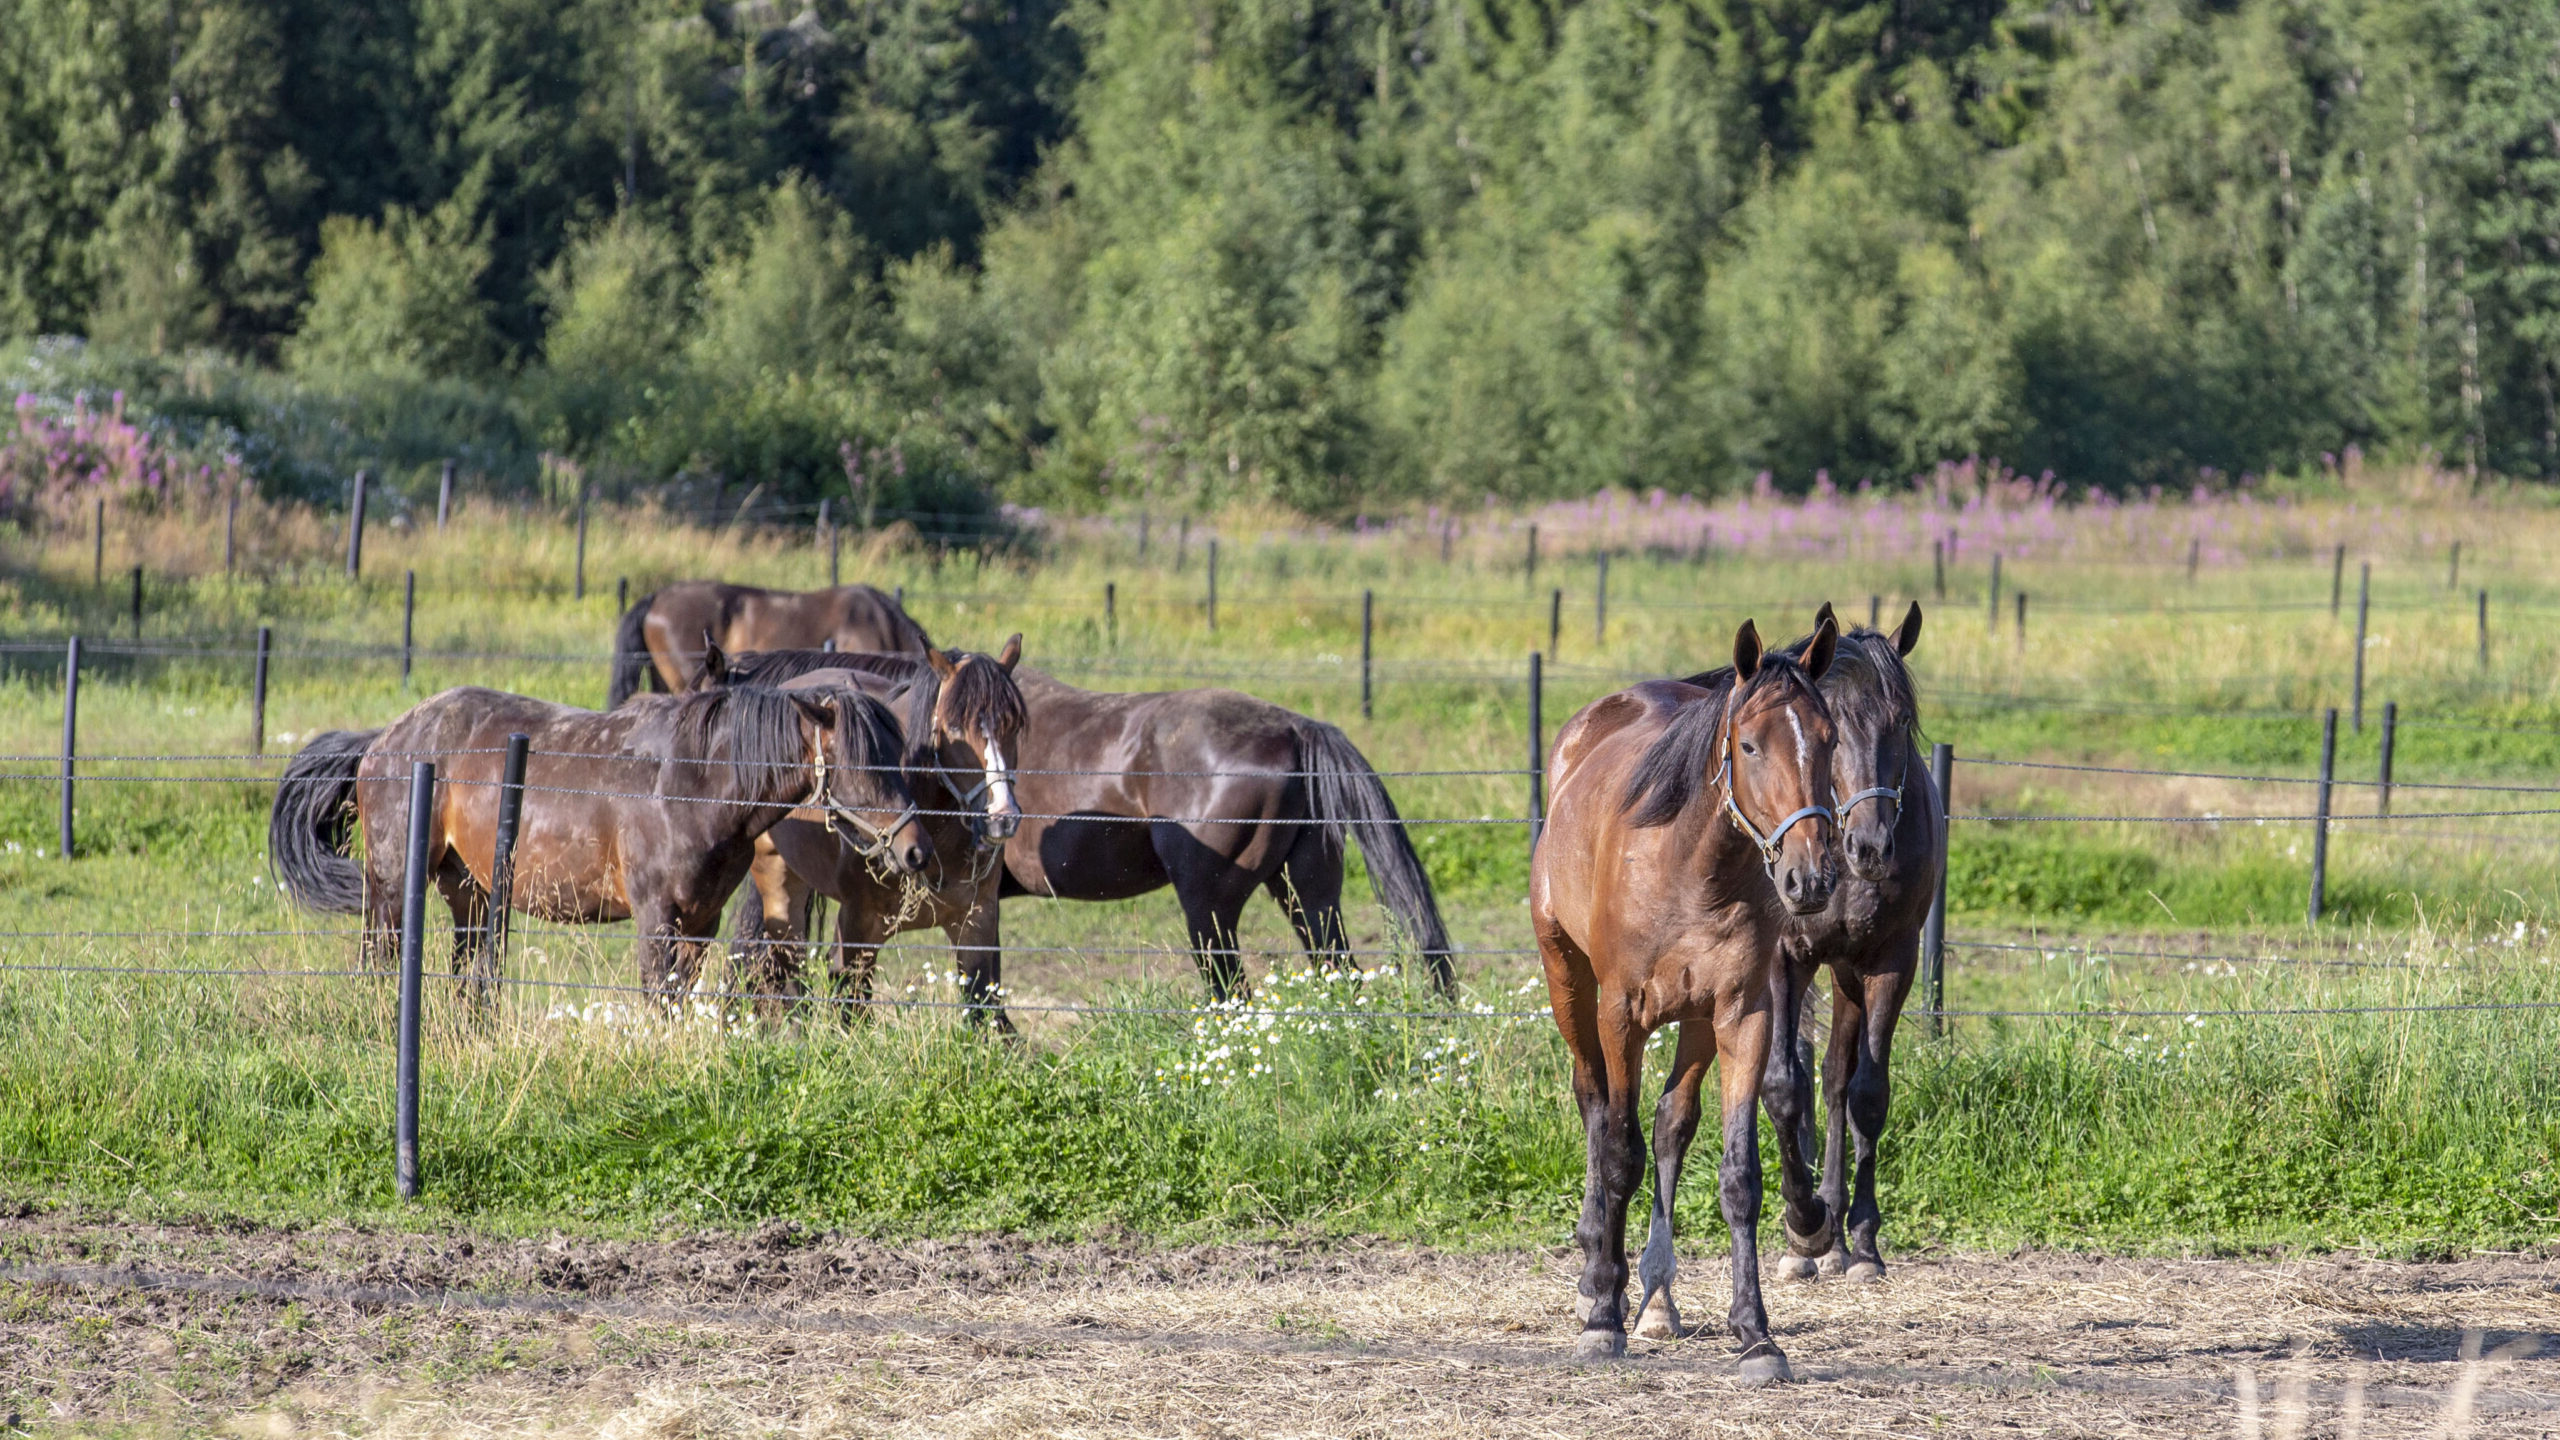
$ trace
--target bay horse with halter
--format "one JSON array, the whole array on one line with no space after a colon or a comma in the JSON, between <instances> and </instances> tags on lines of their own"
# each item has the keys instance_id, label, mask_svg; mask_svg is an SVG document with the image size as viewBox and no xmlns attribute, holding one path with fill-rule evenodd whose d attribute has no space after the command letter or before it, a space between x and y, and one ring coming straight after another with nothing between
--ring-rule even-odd
<instances>
[{"instance_id":1,"label":"bay horse with halter","mask_svg":"<svg viewBox=\"0 0 2560 1440\"><path fill-rule=\"evenodd\" d=\"M625 612L617 628L606 709L614 709L640 691L676 692L686 689L700 671L705 653L695 645L708 632L716 648L730 654L798 649L920 654L931 647L925 632L890 595L864 584L801 593L710 581L688 581L669 585L640 598Z\"/></svg>"},{"instance_id":2,"label":"bay horse with halter","mask_svg":"<svg viewBox=\"0 0 2560 1440\"><path fill-rule=\"evenodd\" d=\"M800 960L811 930L811 897L822 895L839 902L830 965L840 993L867 1002L879 947L897 933L938 925L952 944L968 1018L1012 1031L996 993L1001 973L999 890L1003 847L1021 820L1013 767L1028 721L1027 706L1012 677L1022 649L1018 633L995 655L929 650L922 656L787 651L740 657L706 669L703 683L778 684L793 692L851 690L880 698L899 716L906 770L934 851L934 862L913 877L888 871L820 827L788 819L761 838L731 933L745 989L778 999L762 1003L773 1013L804 992Z\"/></svg>"},{"instance_id":3,"label":"bay horse with halter","mask_svg":"<svg viewBox=\"0 0 2560 1440\"><path fill-rule=\"evenodd\" d=\"M1786 916L1822 910L1837 884L1832 797L1834 722L1817 684L1834 660L1837 628L1825 619L1802 659L1765 650L1751 621L1740 626L1723 683L1646 682L1587 705L1560 731L1549 760L1550 814L1532 860L1529 902L1554 1015L1571 1057L1574 1091L1587 1135L1586 1195L1577 1234L1583 1254L1578 1355L1597 1359L1624 1353L1627 1312L1626 1216L1644 1154L1637 1102L1647 1038L1663 1025L1682 1025L1669 1085L1655 1115L1655 1214L1661 1215L1699 1116L1694 1101L1707 1064L1719 1060L1723 1139L1719 1194L1732 1239L1731 1329L1742 1346L1741 1377L1752 1384L1789 1378L1786 1358L1769 1335L1758 1275L1757 1226L1761 1197L1756 1110L1772 1047L1771 984ZM1642 1259L1647 1296L1670 1276L1669 1227L1658 1225ZM1810 1189L1786 1195L1789 1227L1810 1234L1827 1222ZM1782 1178L1799 1172L1798 1135L1781 1126Z\"/></svg>"},{"instance_id":4,"label":"bay horse with halter","mask_svg":"<svg viewBox=\"0 0 2560 1440\"><path fill-rule=\"evenodd\" d=\"M1943 867L1942 804L1918 750L1916 689L1904 660L1920 638L1923 611L1915 601L1892 633L1859 626L1842 635L1820 686L1838 731L1832 769L1847 873L1820 911L1787 915L1780 939L1781 963L1772 973L1772 1040L1761 1095L1776 1130L1797 1135L1800 1154L1814 1147L1811 1075L1800 1054L1796 1028L1816 968L1831 967L1833 994L1828 1046L1821 1073L1828 1117L1819 1184L1802 1175L1782 1180L1782 1190L1814 1189L1832 1223L1825 1234L1793 1234L1777 1269L1783 1278L1805 1280L1827 1273L1878 1281L1885 1272L1876 1237L1881 1218L1875 1191L1876 1149L1890 1109L1890 1045L1917 968L1919 937ZM1664 1339L1683 1332L1667 1278L1639 1321L1639 1334ZM1666 1254L1672 1198L1667 1189L1654 1215ZM1686 682L1707 687L1729 682L1725 672L1707 672ZM1676 1155L1667 1169L1675 1184L1679 1166ZM1816 623L1834 619L1827 603ZM1695 1095L1677 1102L1694 1111ZM1854 1147L1854 1192L1848 1156Z\"/></svg>"},{"instance_id":5,"label":"bay horse with halter","mask_svg":"<svg viewBox=\"0 0 2560 1440\"><path fill-rule=\"evenodd\" d=\"M427 759L437 766L427 866L454 913L456 972L495 982L488 918L503 757L511 732L532 737L508 903L512 910L563 924L637 920L640 986L669 1001L693 988L704 944L714 938L721 908L747 871L757 838L790 814L809 815L852 834L884 862L913 872L931 864L933 852L903 774L896 724L879 700L856 694L789 694L767 687L645 699L615 712L595 712L468 686L431 697L382 730L318 735L288 763L270 815L270 855L289 894L307 909L366 915L365 962L380 964L396 951L409 829L411 763ZM364 834L362 863L348 856L354 825Z\"/></svg>"}]
</instances>

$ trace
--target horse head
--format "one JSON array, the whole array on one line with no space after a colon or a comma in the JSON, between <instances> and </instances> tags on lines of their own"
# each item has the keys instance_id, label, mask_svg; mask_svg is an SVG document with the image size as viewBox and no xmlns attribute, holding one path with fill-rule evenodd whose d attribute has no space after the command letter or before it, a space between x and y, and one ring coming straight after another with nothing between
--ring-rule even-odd
<instances>
[{"instance_id":1,"label":"horse head","mask_svg":"<svg viewBox=\"0 0 2560 1440\"><path fill-rule=\"evenodd\" d=\"M1896 839L1911 782L1913 738L1917 721L1914 689L1903 660L1916 645L1922 627L1922 608L1914 601L1899 625L1889 633L1858 626L1841 636L1837 655L1820 686L1838 729L1832 772L1844 858L1852 876L1871 883L1892 878ZM1817 613L1817 624L1836 620L1828 602ZM1790 648L1802 660L1814 642L1809 638Z\"/></svg>"},{"instance_id":2,"label":"horse head","mask_svg":"<svg viewBox=\"0 0 2560 1440\"><path fill-rule=\"evenodd\" d=\"M1753 841L1784 903L1797 914L1811 914L1827 905L1839 878L1834 845L1833 777L1836 731L1831 712L1817 686L1838 651L1837 622L1825 615L1800 660L1784 651L1765 652L1755 625L1747 619L1736 633L1734 656L1735 685L1726 704L1718 767L1724 806L1735 824Z\"/></svg>"},{"instance_id":3,"label":"horse head","mask_svg":"<svg viewBox=\"0 0 2560 1440\"><path fill-rule=\"evenodd\" d=\"M971 824L989 844L1009 839L1019 827L1022 812L1016 797L1011 756L1019 754L1019 739L1028 722L1028 708L1012 675L1021 655L1021 634L1015 633L995 656L927 648L925 655L939 682L934 708L932 741L952 770L975 770L980 778L970 787L952 786L965 807L980 807Z\"/></svg>"}]
</instances>

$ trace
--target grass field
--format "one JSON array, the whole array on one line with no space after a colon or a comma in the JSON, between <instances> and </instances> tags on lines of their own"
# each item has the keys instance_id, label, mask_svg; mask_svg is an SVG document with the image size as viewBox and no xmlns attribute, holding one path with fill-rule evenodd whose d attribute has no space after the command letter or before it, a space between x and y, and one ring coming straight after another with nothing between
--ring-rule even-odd
<instances>
[{"instance_id":1,"label":"grass field","mask_svg":"<svg viewBox=\"0 0 2560 1440\"><path fill-rule=\"evenodd\" d=\"M1249 513L1220 517L1217 629L1205 611L1208 527L1057 525L1040 543L984 559L886 537L843 550L844 576L897 586L938 639L987 649L1021 629L1029 663L1108 689L1227 682L1343 725L1382 771L1517 769L1526 753L1525 657L1549 647L1550 589L1564 591L1545 725L1629 678L1718 664L1742 616L1792 636L1826 597L1857 618L1919 599L1931 616L1916 659L1929 735L1957 747L1949 1009L2157 1014L1956 1019L1943 1040L1906 1028L1884 1171L1888 1245L2037 1243L2161 1250L2302 1246L2421 1253L2540 1244L2560 1221L2560 1052L2544 1010L2404 1007L2557 1003L2560 829L2546 797L2424 784L2550 785L2560 767L2559 518L2531 498L2453 499L2415 480L2271 500L2080 510L1977 504L1939 602L1929 542L1949 522L1912 501L1545 512L1535 581L1515 517L1473 516L1443 557L1438 525L1319 537ZM995 1047L924 1009L846 1030L823 1018L771 1032L638 1022L613 992L522 988L484 1025L431 986L424 1212L505 1230L634 1233L785 1218L882 1234L1131 1230L1182 1241L1296 1230L1486 1244L1554 1243L1570 1230L1582 1169L1560 1058L1525 949L1526 834L1517 822L1415 827L1459 939L1467 1017L1338 1022L1307 1011L1437 1009L1378 949L1366 981L1304 979L1268 906L1246 914L1262 988L1248 1011L1204 1014L1169 895L1102 907L1013 902L1006 978L1029 1042ZM696 530L646 512L597 513L584 601L570 598L574 540L558 519L478 507L448 530L378 527L361 585L344 580L324 516L248 516L258 580L220 577L220 518L169 516L111 533L99 584L87 536L18 537L0 555L0 624L12 641L1 705L0 937L5 964L339 972L355 961L342 927L281 905L262 865L266 764L104 758L239 752L248 737L246 640L270 622L281 646L266 722L271 757L318 728L380 722L442 685L482 682L592 705L602 697L615 591L700 573L791 587L823 583L828 559L807 533ZM0 1192L272 1219L390 1215L390 987L376 979L66 973L0 974ZM2373 778L2382 703L2400 705L2392 822L2364 784L2338 790L2327 920L2305 925L2310 786L1992 766L1994 759L2303 779L2317 768L2320 708L2350 701L2358 564L2372 563L2365 730L2341 734L2339 777ZM148 576L141 655L98 647L83 679L78 861L52 858L62 634L130 640L124 566ZM626 983L625 931L527 932L515 974L565 984ZM1526 784L1517 774L1394 780L1409 818L1518 822ZM889 955L890 994L949 1002L942 955L914 944ZM1359 595L1377 592L1375 717L1359 716ZM401 572L418 574L415 678L399 685ZM1711 1192L1692 1187L1684 1226L1712 1248ZM2491 653L2478 658L2474 588L2492 592ZM2004 598L1993 623L1984 546L2001 546ZM2349 545L2340 614L2329 612L2334 543ZM1036 1008L1094 1002L1164 1013L1092 1016ZM1600 550L1609 553L1606 635L1595 606ZM2105 824L1965 817L2146 816Z\"/></svg>"}]
</instances>

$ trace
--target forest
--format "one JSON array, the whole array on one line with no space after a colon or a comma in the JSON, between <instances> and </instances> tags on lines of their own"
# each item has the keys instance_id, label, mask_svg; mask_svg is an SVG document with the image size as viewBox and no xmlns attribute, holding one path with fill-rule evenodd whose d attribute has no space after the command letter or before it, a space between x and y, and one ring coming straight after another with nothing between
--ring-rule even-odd
<instances>
[{"instance_id":1,"label":"forest","mask_svg":"<svg viewBox=\"0 0 2560 1440\"><path fill-rule=\"evenodd\" d=\"M1319 517L1638 491L1899 483L1939 462L1980 456L2075 488L2184 490L2309 469L2353 446L2502 477L2560 477L2560 6L2529 0L818 0L0 0L0 324L21 426L106 402L174 447L218 448L271 490L326 495L356 463L400 481L451 455L492 486L634 493L695 480L899 508L1274 505Z\"/></svg>"}]
</instances>

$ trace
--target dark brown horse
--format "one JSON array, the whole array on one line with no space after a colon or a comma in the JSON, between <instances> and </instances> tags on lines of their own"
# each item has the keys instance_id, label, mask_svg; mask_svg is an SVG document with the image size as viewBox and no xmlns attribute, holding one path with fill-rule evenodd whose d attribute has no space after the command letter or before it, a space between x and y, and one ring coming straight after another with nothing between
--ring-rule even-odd
<instances>
[{"instance_id":1,"label":"dark brown horse","mask_svg":"<svg viewBox=\"0 0 2560 1440\"><path fill-rule=\"evenodd\" d=\"M1173 885L1201 972L1221 999L1241 978L1236 925L1256 889L1267 890L1288 915L1308 956L1338 964L1352 952L1341 901L1345 840L1359 838L1374 890L1443 991L1454 987L1450 942L1429 881L1382 780L1340 729L1240 693L1213 689L1135 694L1085 691L1028 668L1011 672L1029 714L1016 759L1021 825L1005 845L1000 895L1116 901ZM896 676L915 661L803 651L790 657L741 657L729 666L730 678L777 676L849 664ZM995 936L988 932L985 951L964 955L960 968L971 995L990 995L1002 978Z\"/></svg>"},{"instance_id":2,"label":"dark brown horse","mask_svg":"<svg viewBox=\"0 0 2560 1440\"><path fill-rule=\"evenodd\" d=\"M1916 689L1904 660L1921 635L1922 611L1915 602L1893 633L1858 627L1843 635L1819 686L1839 728L1832 773L1848 873L1821 911L1787 916L1780 943L1782 962L1772 975L1772 1041L1761 1095L1776 1129L1798 1134L1800 1151L1813 1148L1811 1079L1796 1032L1816 967L1832 968L1833 995L1828 1051L1822 1070L1829 1122L1817 1192L1828 1216L1842 1218L1826 1235L1792 1235L1778 1273L1793 1280L1830 1272L1873 1281L1885 1273L1877 1243L1876 1150L1890 1104L1890 1044L1917 967L1919 937L1943 866L1941 806L1918 749ZM1639 1333L1659 1339L1682 1332L1667 1281L1640 1320ZM1671 1156L1653 1222L1665 1252L1679 1157ZM1730 675L1722 671L1691 677L1690 684L1727 685ZM1782 1188L1812 1187L1810 1177L1793 1177ZM1855 1149L1854 1195L1847 1157ZM1817 622L1833 616L1826 603Z\"/></svg>"},{"instance_id":3,"label":"dark brown horse","mask_svg":"<svg viewBox=\"0 0 2560 1440\"><path fill-rule=\"evenodd\" d=\"M1026 704L1012 677L1022 647L1016 634L996 656L929 650L923 658L800 651L742 657L724 672L735 683L781 683L786 690L851 688L881 698L899 714L909 777L934 848L935 862L914 879L888 874L820 826L789 819L763 837L731 933L746 987L759 994L789 997L802 994L801 965L813 895L825 895L839 904L830 966L842 995L868 1000L879 946L898 933L929 926L941 927L953 946L969 1017L1012 1030L995 993L1000 969L999 893L1002 849L1021 819L1012 766L1028 721Z\"/></svg>"},{"instance_id":4,"label":"dark brown horse","mask_svg":"<svg viewBox=\"0 0 2560 1440\"><path fill-rule=\"evenodd\" d=\"M1732 1330L1742 1345L1742 1378L1756 1384L1788 1378L1786 1359L1768 1333L1758 1276L1756 1228L1761 1199L1756 1110L1771 1043L1771 982L1786 912L1813 913L1827 905L1837 880L1831 800L1833 722L1816 684L1832 662L1838 632L1826 619L1803 660L1763 651L1755 626L1743 623L1722 686L1645 682L1592 703L1561 729L1548 765L1552 810L1532 861L1530 907L1556 1020L1569 1050L1588 1149L1585 1203L1577 1233L1584 1255L1580 1356L1598 1358L1624 1353L1627 1316L1625 1222L1644 1154L1637 1104L1646 1040L1659 1027L1682 1024L1670 1082L1655 1116L1655 1151L1675 1173L1657 1177L1657 1213L1700 1118L1695 1100L1707 1064L1720 1058L1723 1132L1720 1196L1732 1239ZM1790 1228L1812 1234L1828 1223L1810 1188L1787 1195ZM1670 1277L1669 1228L1643 1257L1647 1296ZM1796 1134L1781 1127L1782 1178L1801 1170Z\"/></svg>"},{"instance_id":5,"label":"dark brown horse","mask_svg":"<svg viewBox=\"0 0 2560 1440\"><path fill-rule=\"evenodd\" d=\"M919 654L931 647L926 634L892 597L869 585L856 585L806 592L781 591L709 581L689 581L666 586L638 600L624 615L617 629L607 705L612 710L639 691L682 692L702 668L704 635L727 654L800 649Z\"/></svg>"},{"instance_id":6,"label":"dark brown horse","mask_svg":"<svg viewBox=\"0 0 2560 1440\"><path fill-rule=\"evenodd\" d=\"M933 856L903 774L896 723L878 700L856 695L788 695L768 687L648 699L611 713L591 712L473 686L439 693L380 731L319 735L288 764L270 818L270 853L290 894L308 909L366 914L366 959L377 963L397 948L413 761L437 764L436 810L430 821L429 870L454 912L456 973L483 974L499 787L509 734L532 738L509 908L566 924L637 919L640 984L668 999L692 989L704 943L714 937L721 907L746 873L757 837L796 810L852 832L886 864L921 871ZM348 858L351 820L363 828L364 861Z\"/></svg>"},{"instance_id":7,"label":"dark brown horse","mask_svg":"<svg viewBox=\"0 0 2560 1440\"><path fill-rule=\"evenodd\" d=\"M1021 759L1022 826L1006 847L1004 894L1087 900L1120 900L1173 885L1195 957L1216 996L1227 997L1241 976L1236 929L1245 903L1262 888L1284 909L1310 959L1340 964L1352 953L1341 901L1346 836L1358 836L1374 891L1444 992L1455 986L1448 935L1429 881L1387 789L1363 755L1338 728L1238 692L1218 689L1149 693L1086 692L1031 669L1017 676L1032 716Z\"/></svg>"}]
</instances>

